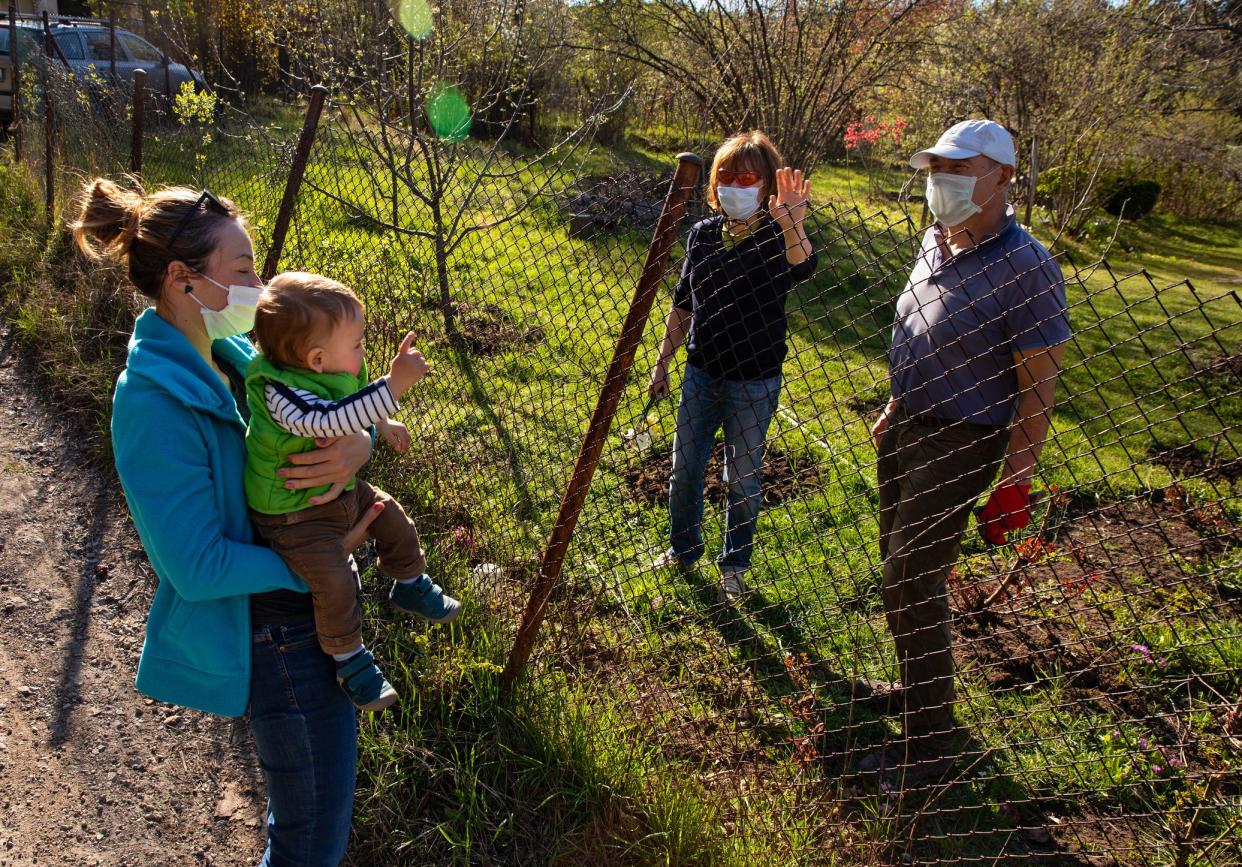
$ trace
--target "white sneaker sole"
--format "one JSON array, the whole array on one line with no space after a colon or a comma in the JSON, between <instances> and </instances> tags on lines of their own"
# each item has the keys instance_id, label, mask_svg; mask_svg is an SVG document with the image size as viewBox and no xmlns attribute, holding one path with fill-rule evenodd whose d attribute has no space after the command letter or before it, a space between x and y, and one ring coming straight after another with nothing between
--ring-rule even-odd
<instances>
[{"instance_id":1,"label":"white sneaker sole","mask_svg":"<svg viewBox=\"0 0 1242 867\"><path fill-rule=\"evenodd\" d=\"M739 576L734 575L730 578L721 578L718 585L718 592L719 598L722 603L734 603L742 599L747 594L747 588L743 579Z\"/></svg>"},{"instance_id":2,"label":"white sneaker sole","mask_svg":"<svg viewBox=\"0 0 1242 867\"><path fill-rule=\"evenodd\" d=\"M439 619L432 618L417 612L409 612L429 622L442 625L450 623L456 620L462 612L464 606L459 604L457 608L453 609L449 614Z\"/></svg>"}]
</instances>

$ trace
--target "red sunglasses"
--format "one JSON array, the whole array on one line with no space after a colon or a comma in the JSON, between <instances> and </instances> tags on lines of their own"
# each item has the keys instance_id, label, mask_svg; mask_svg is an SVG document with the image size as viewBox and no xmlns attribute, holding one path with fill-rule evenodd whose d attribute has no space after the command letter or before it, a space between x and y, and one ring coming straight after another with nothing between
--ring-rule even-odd
<instances>
[{"instance_id":1,"label":"red sunglasses","mask_svg":"<svg viewBox=\"0 0 1242 867\"><path fill-rule=\"evenodd\" d=\"M716 177L718 184L732 185L734 184L746 187L760 185L764 179L760 172L742 171L721 168L717 170Z\"/></svg>"}]
</instances>

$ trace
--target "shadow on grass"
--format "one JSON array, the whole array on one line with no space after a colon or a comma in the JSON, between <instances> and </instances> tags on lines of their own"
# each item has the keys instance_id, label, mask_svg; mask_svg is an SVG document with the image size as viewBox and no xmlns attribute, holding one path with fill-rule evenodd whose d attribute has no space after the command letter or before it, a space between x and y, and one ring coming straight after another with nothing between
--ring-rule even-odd
<instances>
[{"instance_id":1,"label":"shadow on grass","mask_svg":"<svg viewBox=\"0 0 1242 867\"><path fill-rule=\"evenodd\" d=\"M883 716L852 701L855 679L838 671L826 660L812 658L810 651L814 646L797 623L786 603L771 603L757 590L751 590L739 606L720 603L715 582L706 581L697 569L687 571L686 579L704 616L717 630L725 642L753 674L756 682L778 708L809 700L812 704L801 716L814 716L823 723L824 734L820 736L817 751L823 756L831 748L834 755L847 755L857 748L856 743L860 736L868 743L880 744L887 731L881 722ZM779 640L770 642L752 622L752 618Z\"/></svg>"},{"instance_id":2,"label":"shadow on grass","mask_svg":"<svg viewBox=\"0 0 1242 867\"><path fill-rule=\"evenodd\" d=\"M812 750L804 765L803 797L816 812L838 807L846 821L861 827L869 842L896 859L908 854L919 859L943 857L1018 857L1036 859L1039 863L1090 864L1091 842L1060 838L1047 831L1059 824L1026 786L995 769L993 751L967 731L958 745L956 762L942 777L904 786L902 778L888 779L858 774L856 761L871 751L898 743L880 710L853 700L854 679L836 670L830 662L809 655L814 645L798 622L794 608L787 602L770 602L760 591L752 590L737 606L719 602L716 584L697 569L689 569L684 576L701 617L712 625L741 663L749 668L771 702L801 721L806 734L789 738L792 749L803 743Z\"/></svg>"},{"instance_id":3,"label":"shadow on grass","mask_svg":"<svg viewBox=\"0 0 1242 867\"><path fill-rule=\"evenodd\" d=\"M535 498L527 482L528 473L520 461L518 444L513 435L495 410L496 403L488 393L484 384L474 366L474 360L470 353L459 346L453 346L452 351L457 364L468 386L471 399L479 411L483 413L502 444L510 478L517 494L516 512L515 517L522 521L533 521L537 515Z\"/></svg>"}]
</instances>

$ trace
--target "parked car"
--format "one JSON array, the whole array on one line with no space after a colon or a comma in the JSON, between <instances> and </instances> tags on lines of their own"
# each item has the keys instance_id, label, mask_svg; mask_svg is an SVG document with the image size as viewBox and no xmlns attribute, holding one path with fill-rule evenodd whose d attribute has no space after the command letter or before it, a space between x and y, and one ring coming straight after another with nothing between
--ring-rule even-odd
<instances>
[{"instance_id":1,"label":"parked car","mask_svg":"<svg viewBox=\"0 0 1242 867\"><path fill-rule=\"evenodd\" d=\"M201 88L207 86L201 73L180 63L165 60L164 53L142 37L125 29L116 28L115 48L116 86L128 86L135 70L141 68L147 73L147 86L152 92L161 93L167 86L174 95L186 81L191 81ZM92 80L110 84L113 45L107 23L91 19L56 18L50 26L51 34L70 69L81 79L94 75ZM9 52L9 28L0 26L0 124L7 125L11 117L12 105L11 93L12 73ZM45 46L41 23L31 19L17 27L19 60L35 60L42 62ZM51 60L60 63L59 55Z\"/></svg>"}]
</instances>

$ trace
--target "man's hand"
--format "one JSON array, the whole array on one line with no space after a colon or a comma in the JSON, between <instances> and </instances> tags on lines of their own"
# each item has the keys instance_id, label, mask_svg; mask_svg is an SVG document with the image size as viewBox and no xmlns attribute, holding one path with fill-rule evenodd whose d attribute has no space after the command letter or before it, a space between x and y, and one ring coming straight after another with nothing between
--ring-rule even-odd
<instances>
[{"instance_id":1,"label":"man's hand","mask_svg":"<svg viewBox=\"0 0 1242 867\"><path fill-rule=\"evenodd\" d=\"M871 433L875 447L878 451L882 435L888 428L892 416L896 409L897 405L896 401L890 400L874 423L871 428Z\"/></svg>"},{"instance_id":2,"label":"man's hand","mask_svg":"<svg viewBox=\"0 0 1242 867\"><path fill-rule=\"evenodd\" d=\"M389 419L381 423L380 432L385 442L398 454L404 454L412 444L412 439L406 426L400 422Z\"/></svg>"},{"instance_id":3,"label":"man's hand","mask_svg":"<svg viewBox=\"0 0 1242 867\"><path fill-rule=\"evenodd\" d=\"M1007 541L1007 532L1021 529L1029 525L1030 484L1001 484L995 489L977 518L981 536L989 543L995 545L1004 545Z\"/></svg>"},{"instance_id":4,"label":"man's hand","mask_svg":"<svg viewBox=\"0 0 1242 867\"><path fill-rule=\"evenodd\" d=\"M431 370L431 365L419 350L414 347L415 333L411 331L407 333L390 365L389 376L389 385L395 397L399 398L411 387L423 378Z\"/></svg>"},{"instance_id":5,"label":"man's hand","mask_svg":"<svg viewBox=\"0 0 1242 867\"><path fill-rule=\"evenodd\" d=\"M288 456L291 466L282 467L277 473L283 478L287 489L303 489L337 484L346 485L369 459L371 448L371 439L369 433L361 432L345 437L316 439L317 449ZM308 499L308 505L319 505L332 500L337 496L330 491Z\"/></svg>"},{"instance_id":6,"label":"man's hand","mask_svg":"<svg viewBox=\"0 0 1242 867\"><path fill-rule=\"evenodd\" d=\"M653 368L650 376L648 396L656 400L661 400L669 395L670 391L667 360L661 359Z\"/></svg>"}]
</instances>

